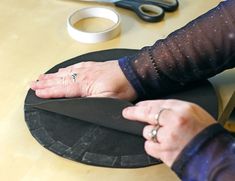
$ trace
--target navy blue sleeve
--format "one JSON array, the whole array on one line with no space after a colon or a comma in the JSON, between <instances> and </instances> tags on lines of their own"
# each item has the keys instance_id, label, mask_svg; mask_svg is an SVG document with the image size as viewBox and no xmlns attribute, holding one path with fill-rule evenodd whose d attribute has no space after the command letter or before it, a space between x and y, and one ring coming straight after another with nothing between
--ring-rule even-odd
<instances>
[{"instance_id":1,"label":"navy blue sleeve","mask_svg":"<svg viewBox=\"0 0 235 181\"><path fill-rule=\"evenodd\" d=\"M205 129L200 133L185 147L176 160L172 166L173 171L184 181L231 181L235 179L235 139L223 128L218 124L213 124Z\"/></svg>"},{"instance_id":2,"label":"navy blue sleeve","mask_svg":"<svg viewBox=\"0 0 235 181\"><path fill-rule=\"evenodd\" d=\"M235 67L235 0L229 0L219 4L218 6L205 14L199 17L185 26L169 35L166 39L158 40L153 46L145 47L137 54L119 59L119 64L123 72L134 88L140 98L157 98L165 94L184 88L184 86L190 83L211 77L227 69Z\"/></svg>"}]
</instances>

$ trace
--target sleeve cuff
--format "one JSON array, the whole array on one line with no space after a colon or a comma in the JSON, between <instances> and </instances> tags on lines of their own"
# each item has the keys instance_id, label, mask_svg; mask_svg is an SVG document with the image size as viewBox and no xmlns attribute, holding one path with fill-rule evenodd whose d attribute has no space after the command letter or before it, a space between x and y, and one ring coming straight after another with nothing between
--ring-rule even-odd
<instances>
[{"instance_id":1,"label":"sleeve cuff","mask_svg":"<svg viewBox=\"0 0 235 181\"><path fill-rule=\"evenodd\" d=\"M217 124L213 124L209 126L203 130L184 148L172 166L172 170L181 178L182 178L184 171L185 168L194 155L196 155L204 144L212 139L217 135L222 134L220 133L225 133L227 132L218 122Z\"/></svg>"},{"instance_id":2,"label":"sleeve cuff","mask_svg":"<svg viewBox=\"0 0 235 181\"><path fill-rule=\"evenodd\" d=\"M128 57L123 57L118 60L119 65L124 74L135 90L138 96L138 99L142 99L142 98L146 97L146 93L138 78L136 74L129 63L129 61Z\"/></svg>"}]
</instances>

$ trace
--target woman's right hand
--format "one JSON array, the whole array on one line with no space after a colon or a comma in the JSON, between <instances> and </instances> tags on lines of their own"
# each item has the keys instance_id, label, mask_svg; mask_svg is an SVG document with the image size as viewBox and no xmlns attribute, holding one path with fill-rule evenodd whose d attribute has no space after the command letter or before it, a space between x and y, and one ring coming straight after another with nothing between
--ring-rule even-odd
<instances>
[{"instance_id":1,"label":"woman's right hand","mask_svg":"<svg viewBox=\"0 0 235 181\"><path fill-rule=\"evenodd\" d=\"M166 100L162 100L144 101L140 102L134 106L123 109L123 115L126 119L148 123L149 125L145 126L143 132L143 136L146 140L145 145L145 149L147 153L153 157L161 159L165 164L171 167L174 162L185 146L198 134L204 129L210 125L216 123L215 119L207 112L203 109L197 105L192 103L173 99Z\"/></svg>"},{"instance_id":2,"label":"woman's right hand","mask_svg":"<svg viewBox=\"0 0 235 181\"><path fill-rule=\"evenodd\" d=\"M59 69L59 71L55 73L49 74L44 74L39 76L38 80L31 83L31 88L35 91L37 96L43 98L50 98L73 97L109 97L123 99L131 101L137 98L136 92L126 78L118 64L117 60L112 61L100 62L82 62L65 68ZM77 75L73 80L72 74Z\"/></svg>"}]
</instances>

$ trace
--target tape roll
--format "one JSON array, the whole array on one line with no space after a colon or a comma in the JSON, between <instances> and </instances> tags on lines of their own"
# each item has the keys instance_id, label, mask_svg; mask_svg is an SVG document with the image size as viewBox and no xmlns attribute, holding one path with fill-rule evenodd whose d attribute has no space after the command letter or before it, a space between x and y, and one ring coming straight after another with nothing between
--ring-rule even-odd
<instances>
[{"instance_id":1,"label":"tape roll","mask_svg":"<svg viewBox=\"0 0 235 181\"><path fill-rule=\"evenodd\" d=\"M120 18L119 14L115 11L111 9L107 8L99 7L89 7L91 8L86 8L78 10L71 14L67 20L67 29L70 36L74 39L80 42L87 43L95 43L102 42L108 40L109 40L115 37L119 34L121 29L120 26L121 21ZM103 18L108 19L114 22L115 24L109 28L103 31L95 32L88 32L77 29L74 26L75 23L83 19L90 18L98 18Z\"/></svg>"}]
</instances>

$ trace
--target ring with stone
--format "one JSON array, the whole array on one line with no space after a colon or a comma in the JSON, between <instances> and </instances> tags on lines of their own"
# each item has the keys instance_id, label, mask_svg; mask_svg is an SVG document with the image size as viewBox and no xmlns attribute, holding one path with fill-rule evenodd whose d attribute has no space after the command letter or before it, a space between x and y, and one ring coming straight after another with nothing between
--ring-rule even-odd
<instances>
[{"instance_id":1,"label":"ring with stone","mask_svg":"<svg viewBox=\"0 0 235 181\"><path fill-rule=\"evenodd\" d=\"M160 128L160 126L158 125L156 126L152 129L150 133L151 139L152 141L156 143L157 142L158 142L157 136L158 132L158 131Z\"/></svg>"},{"instance_id":2,"label":"ring with stone","mask_svg":"<svg viewBox=\"0 0 235 181\"><path fill-rule=\"evenodd\" d=\"M72 73L71 76L73 82L76 82L78 74L76 73Z\"/></svg>"}]
</instances>

